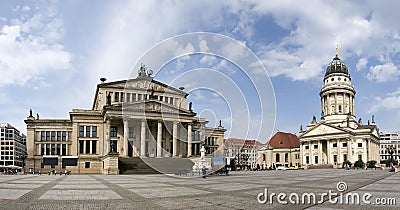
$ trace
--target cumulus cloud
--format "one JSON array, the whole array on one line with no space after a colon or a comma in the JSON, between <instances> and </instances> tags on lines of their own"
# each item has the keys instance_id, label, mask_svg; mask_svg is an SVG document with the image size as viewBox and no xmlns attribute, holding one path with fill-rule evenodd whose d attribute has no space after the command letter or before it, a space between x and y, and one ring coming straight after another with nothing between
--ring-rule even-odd
<instances>
[{"instance_id":1,"label":"cumulus cloud","mask_svg":"<svg viewBox=\"0 0 400 210\"><path fill-rule=\"evenodd\" d=\"M358 71L362 71L361 70L365 69L368 63L368 60L366 58L362 58L360 59L359 59L356 65L357 72Z\"/></svg>"},{"instance_id":2,"label":"cumulus cloud","mask_svg":"<svg viewBox=\"0 0 400 210\"><path fill-rule=\"evenodd\" d=\"M58 42L62 32L62 27L61 20L56 17L51 11L45 11L38 11L32 16L24 16L20 18L10 20L9 22L1 27L0 38L0 76L3 80L0 80L0 86L12 84L24 85L28 81L39 77L49 72L59 70L64 70L70 68L72 55L64 49L63 45ZM26 11L30 8L24 6L21 10ZM21 7L16 7L15 12L19 11Z\"/></svg>"},{"instance_id":3,"label":"cumulus cloud","mask_svg":"<svg viewBox=\"0 0 400 210\"><path fill-rule=\"evenodd\" d=\"M400 75L400 72L398 68L391 62L380 65L377 65L370 67L370 69L367 75L367 77L369 80L373 80L377 82L385 82L398 79Z\"/></svg>"},{"instance_id":4,"label":"cumulus cloud","mask_svg":"<svg viewBox=\"0 0 400 210\"><path fill-rule=\"evenodd\" d=\"M335 2L313 2L312 6L302 7L293 6L292 1L253 1L254 6L250 8L257 17L271 16L276 24L280 27L288 31L287 35L273 44L277 47L271 48L266 48L262 46L256 51L266 65L271 65L268 69L272 76L284 75L295 80L308 80L316 77L320 77L327 63L331 60L334 55L336 44L339 44L339 57L346 62L346 58L353 56L360 59L357 69L365 67L367 59L374 58L378 60L383 57L384 60L392 59L400 50L399 34L400 26L392 21L399 19L400 15L396 12L390 13L397 3L393 2L389 4L379 4L367 1L362 4L355 2L342 2L338 4ZM279 56L286 55L288 62L273 62L275 52ZM303 62L293 62L294 57ZM307 73L302 76L301 72Z\"/></svg>"},{"instance_id":5,"label":"cumulus cloud","mask_svg":"<svg viewBox=\"0 0 400 210\"><path fill-rule=\"evenodd\" d=\"M382 97L375 97L374 100L375 101L374 104L369 111L371 113L373 113L382 110L399 110L400 108L400 88L395 91L391 93L386 94L386 96Z\"/></svg>"}]
</instances>

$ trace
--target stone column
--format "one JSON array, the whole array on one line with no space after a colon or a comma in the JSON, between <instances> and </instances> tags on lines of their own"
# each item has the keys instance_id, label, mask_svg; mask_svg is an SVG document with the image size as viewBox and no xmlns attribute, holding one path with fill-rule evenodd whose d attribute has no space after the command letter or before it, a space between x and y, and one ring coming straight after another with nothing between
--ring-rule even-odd
<instances>
[{"instance_id":1,"label":"stone column","mask_svg":"<svg viewBox=\"0 0 400 210\"><path fill-rule=\"evenodd\" d=\"M188 148L187 157L191 157L192 155L192 125L190 122L188 125Z\"/></svg>"},{"instance_id":2,"label":"stone column","mask_svg":"<svg viewBox=\"0 0 400 210\"><path fill-rule=\"evenodd\" d=\"M343 162L341 155L341 150L340 139L338 139L337 142L337 151L338 149L337 154L337 163L340 164Z\"/></svg>"},{"instance_id":3,"label":"stone column","mask_svg":"<svg viewBox=\"0 0 400 210\"><path fill-rule=\"evenodd\" d=\"M141 123L141 132L140 145L141 147L140 152L140 156L144 156L146 155L145 152L146 131L146 120L142 120Z\"/></svg>"},{"instance_id":4,"label":"stone column","mask_svg":"<svg viewBox=\"0 0 400 210\"><path fill-rule=\"evenodd\" d=\"M110 151L110 142L111 138L110 133L110 124L111 124L109 119L107 119L106 122L106 137L104 145L104 155L108 154Z\"/></svg>"},{"instance_id":5,"label":"stone column","mask_svg":"<svg viewBox=\"0 0 400 210\"><path fill-rule=\"evenodd\" d=\"M322 154L323 156L322 151L322 143L320 139L318 142L318 158L319 156L318 160L319 164L321 164L322 166L323 162L322 160L323 160Z\"/></svg>"},{"instance_id":6,"label":"stone column","mask_svg":"<svg viewBox=\"0 0 400 210\"><path fill-rule=\"evenodd\" d=\"M367 160L368 162L367 150L367 146L369 146L368 141L368 139L364 139L366 140L363 140L363 144L364 144L365 141L365 145L363 145L363 161L366 165Z\"/></svg>"},{"instance_id":7,"label":"stone column","mask_svg":"<svg viewBox=\"0 0 400 210\"><path fill-rule=\"evenodd\" d=\"M350 162L354 161L353 160L352 158L351 147L352 142L351 139L347 139L347 156L349 157L347 157Z\"/></svg>"},{"instance_id":8,"label":"stone column","mask_svg":"<svg viewBox=\"0 0 400 210\"><path fill-rule=\"evenodd\" d=\"M197 152L197 148L198 146L197 145L199 144L195 143L194 146L194 155L198 155Z\"/></svg>"},{"instance_id":9,"label":"stone column","mask_svg":"<svg viewBox=\"0 0 400 210\"><path fill-rule=\"evenodd\" d=\"M313 162L312 146L311 141L309 141L309 142L309 164L312 164Z\"/></svg>"},{"instance_id":10,"label":"stone column","mask_svg":"<svg viewBox=\"0 0 400 210\"><path fill-rule=\"evenodd\" d=\"M334 101L335 107L334 114L338 113L338 106L337 97L337 93L335 93L334 97L335 103Z\"/></svg>"},{"instance_id":11,"label":"stone column","mask_svg":"<svg viewBox=\"0 0 400 210\"><path fill-rule=\"evenodd\" d=\"M304 163L304 159L306 158L303 158L303 152L304 146L302 142L300 142L300 165L303 165Z\"/></svg>"},{"instance_id":12,"label":"stone column","mask_svg":"<svg viewBox=\"0 0 400 210\"><path fill-rule=\"evenodd\" d=\"M331 161L331 145L330 140L326 140L327 144L327 158L326 163L329 164L333 164Z\"/></svg>"},{"instance_id":13,"label":"stone column","mask_svg":"<svg viewBox=\"0 0 400 210\"><path fill-rule=\"evenodd\" d=\"M175 157L179 154L177 153L178 147L178 138L177 140L178 132L178 128L177 126L178 122L173 122L173 129L172 134L173 132L172 136L173 134L173 157Z\"/></svg>"},{"instance_id":14,"label":"stone column","mask_svg":"<svg viewBox=\"0 0 400 210\"><path fill-rule=\"evenodd\" d=\"M157 157L162 157L162 122L160 121L158 121L157 128Z\"/></svg>"},{"instance_id":15,"label":"stone column","mask_svg":"<svg viewBox=\"0 0 400 210\"><path fill-rule=\"evenodd\" d=\"M124 119L123 121L124 129L124 133L123 142L124 140L123 147L123 154L124 156L128 156L128 135L129 123L128 119Z\"/></svg>"}]
</instances>

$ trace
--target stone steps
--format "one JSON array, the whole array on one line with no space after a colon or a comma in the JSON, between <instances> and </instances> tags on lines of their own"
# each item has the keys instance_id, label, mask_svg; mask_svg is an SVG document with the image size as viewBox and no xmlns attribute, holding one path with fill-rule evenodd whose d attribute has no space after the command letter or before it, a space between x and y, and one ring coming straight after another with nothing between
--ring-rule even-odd
<instances>
[{"instance_id":1,"label":"stone steps","mask_svg":"<svg viewBox=\"0 0 400 210\"><path fill-rule=\"evenodd\" d=\"M119 158L119 166L120 174L157 174L161 173L168 174L178 174L187 173L191 171L194 164L190 159L184 158L174 158L170 157L164 158L150 158L146 157L144 158L134 157L129 158Z\"/></svg>"},{"instance_id":2,"label":"stone steps","mask_svg":"<svg viewBox=\"0 0 400 210\"><path fill-rule=\"evenodd\" d=\"M307 168L310 169L332 169L333 167L333 165L329 164L325 164L327 165L311 165Z\"/></svg>"}]
</instances>

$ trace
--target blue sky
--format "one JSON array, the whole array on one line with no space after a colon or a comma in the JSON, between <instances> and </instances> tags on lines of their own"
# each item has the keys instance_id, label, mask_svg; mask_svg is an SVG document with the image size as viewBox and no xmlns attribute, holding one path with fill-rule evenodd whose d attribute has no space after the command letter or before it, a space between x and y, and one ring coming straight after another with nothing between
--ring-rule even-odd
<instances>
[{"instance_id":1,"label":"blue sky","mask_svg":"<svg viewBox=\"0 0 400 210\"><path fill-rule=\"evenodd\" d=\"M313 115L320 117L320 101L319 94L326 65L335 56L335 47L339 43L339 56L348 66L356 92L356 116L362 118L364 123L373 115L381 131L398 131L400 127L400 89L399 82L400 24L399 3L395 1L355 1L307 1L297 2L281 0L277 1L70 1L2 1L0 9L0 121L9 122L25 132L24 120L30 107L43 118L68 118L68 112L75 108L90 109L96 85L101 77L105 77L110 81L126 79L130 76L133 67L147 51L167 38L190 32L209 32L222 34L237 40L253 51L262 63L271 79L276 99L276 126L267 129L298 133L299 126L310 123ZM156 79L169 84L172 78L162 77L163 73L169 75L198 68L220 68L220 72L230 76L248 97L256 97L247 88L246 81L233 64L218 58L203 60L201 56L190 56L190 60L183 57L166 64ZM209 124L216 124L220 118L229 129L229 106L214 91L192 91L188 100L193 101L195 111L211 120ZM265 142L269 132L260 132L251 130L259 123L256 118L253 123L247 122L247 126L251 127L248 135L232 132L228 137L255 138ZM236 100L228 101L231 106ZM145 64L152 69L152 63ZM249 115L258 115L254 111Z\"/></svg>"}]
</instances>

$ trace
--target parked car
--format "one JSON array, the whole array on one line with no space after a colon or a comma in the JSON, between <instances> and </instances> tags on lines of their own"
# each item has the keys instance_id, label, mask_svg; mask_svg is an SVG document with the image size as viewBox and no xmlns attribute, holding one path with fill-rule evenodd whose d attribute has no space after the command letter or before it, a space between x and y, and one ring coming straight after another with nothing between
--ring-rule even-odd
<instances>
[{"instance_id":1,"label":"parked car","mask_svg":"<svg viewBox=\"0 0 400 210\"><path fill-rule=\"evenodd\" d=\"M298 170L299 168L297 165L295 166L293 166L288 169L292 170Z\"/></svg>"},{"instance_id":2,"label":"parked car","mask_svg":"<svg viewBox=\"0 0 400 210\"><path fill-rule=\"evenodd\" d=\"M289 168L285 166L279 166L278 165L277 170L288 170Z\"/></svg>"}]
</instances>

